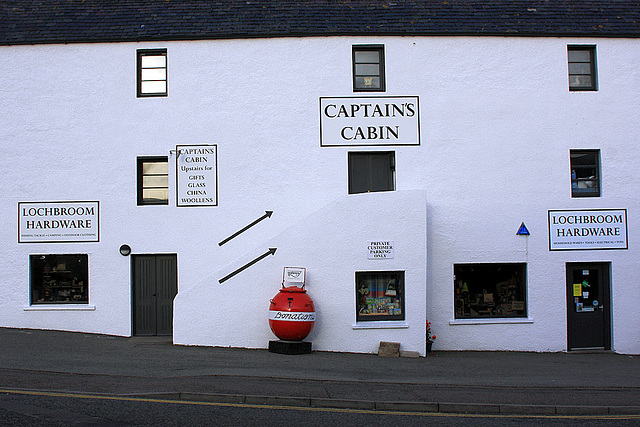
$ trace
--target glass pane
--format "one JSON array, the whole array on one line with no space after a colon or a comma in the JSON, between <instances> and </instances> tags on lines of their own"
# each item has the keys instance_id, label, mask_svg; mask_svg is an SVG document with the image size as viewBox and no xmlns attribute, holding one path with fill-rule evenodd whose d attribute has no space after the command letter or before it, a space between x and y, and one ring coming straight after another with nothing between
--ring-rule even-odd
<instances>
[{"instance_id":1,"label":"glass pane","mask_svg":"<svg viewBox=\"0 0 640 427\"><path fill-rule=\"evenodd\" d=\"M152 81L150 82L141 82L141 91L143 94L162 93L166 93L166 81Z\"/></svg>"},{"instance_id":2,"label":"glass pane","mask_svg":"<svg viewBox=\"0 0 640 427\"><path fill-rule=\"evenodd\" d=\"M31 279L31 304L84 304L88 303L88 256L84 254L77 254L73 255L32 255L30 259Z\"/></svg>"},{"instance_id":3,"label":"glass pane","mask_svg":"<svg viewBox=\"0 0 640 427\"><path fill-rule=\"evenodd\" d=\"M143 198L144 202L158 203L168 201L168 189L143 189Z\"/></svg>"},{"instance_id":4,"label":"glass pane","mask_svg":"<svg viewBox=\"0 0 640 427\"><path fill-rule=\"evenodd\" d=\"M569 50L568 53L568 58L569 62L590 62L591 60L591 54L589 50Z\"/></svg>"},{"instance_id":5,"label":"glass pane","mask_svg":"<svg viewBox=\"0 0 640 427\"><path fill-rule=\"evenodd\" d=\"M168 174L168 162L145 162L142 166L142 171L144 175L151 174Z\"/></svg>"},{"instance_id":6,"label":"glass pane","mask_svg":"<svg viewBox=\"0 0 640 427\"><path fill-rule=\"evenodd\" d=\"M141 56L141 64L142 68L157 68L166 67L166 56Z\"/></svg>"},{"instance_id":7,"label":"glass pane","mask_svg":"<svg viewBox=\"0 0 640 427\"><path fill-rule=\"evenodd\" d=\"M597 164L597 152L578 152L572 151L570 155L572 168L579 165L588 165L593 166Z\"/></svg>"},{"instance_id":8,"label":"glass pane","mask_svg":"<svg viewBox=\"0 0 640 427\"><path fill-rule=\"evenodd\" d=\"M357 320L361 321L376 320L389 320L394 319L399 320L404 319L404 299L403 272L356 272L356 279L357 311Z\"/></svg>"},{"instance_id":9,"label":"glass pane","mask_svg":"<svg viewBox=\"0 0 640 427\"><path fill-rule=\"evenodd\" d=\"M526 317L526 264L520 263L489 263L485 264L454 264L455 318L496 317Z\"/></svg>"},{"instance_id":10,"label":"glass pane","mask_svg":"<svg viewBox=\"0 0 640 427\"><path fill-rule=\"evenodd\" d=\"M355 81L355 85L357 89L380 89L380 77L356 77Z\"/></svg>"},{"instance_id":11,"label":"glass pane","mask_svg":"<svg viewBox=\"0 0 640 427\"><path fill-rule=\"evenodd\" d=\"M167 188L168 186L168 176L156 176L153 175L149 176L143 176L143 187L147 188L150 187L162 187Z\"/></svg>"},{"instance_id":12,"label":"glass pane","mask_svg":"<svg viewBox=\"0 0 640 427\"><path fill-rule=\"evenodd\" d=\"M584 270L574 270L572 275L573 293L575 307L575 312L595 312L602 303L599 293L598 278L599 274L597 269L588 269Z\"/></svg>"},{"instance_id":13,"label":"glass pane","mask_svg":"<svg viewBox=\"0 0 640 427\"><path fill-rule=\"evenodd\" d=\"M569 63L569 74L587 75L591 74L591 67L589 63Z\"/></svg>"},{"instance_id":14,"label":"glass pane","mask_svg":"<svg viewBox=\"0 0 640 427\"><path fill-rule=\"evenodd\" d=\"M143 69L141 73L141 79L144 81L155 80L157 81L166 80L166 69Z\"/></svg>"},{"instance_id":15,"label":"glass pane","mask_svg":"<svg viewBox=\"0 0 640 427\"><path fill-rule=\"evenodd\" d=\"M380 63L380 55L379 51L375 50L365 50L361 51L355 51L355 63Z\"/></svg>"},{"instance_id":16,"label":"glass pane","mask_svg":"<svg viewBox=\"0 0 640 427\"><path fill-rule=\"evenodd\" d=\"M592 86L592 80L591 76L570 76L569 79L570 87L573 88L591 88Z\"/></svg>"},{"instance_id":17,"label":"glass pane","mask_svg":"<svg viewBox=\"0 0 640 427\"><path fill-rule=\"evenodd\" d=\"M355 74L358 76L377 76L380 74L379 71L379 65L377 64L357 64L355 67Z\"/></svg>"}]
</instances>

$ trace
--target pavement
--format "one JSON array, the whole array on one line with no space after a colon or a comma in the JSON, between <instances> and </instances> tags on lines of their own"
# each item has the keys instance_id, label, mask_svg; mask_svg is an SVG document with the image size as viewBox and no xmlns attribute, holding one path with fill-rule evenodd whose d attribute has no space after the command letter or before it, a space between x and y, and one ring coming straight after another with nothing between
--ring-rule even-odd
<instances>
[{"instance_id":1,"label":"pavement","mask_svg":"<svg viewBox=\"0 0 640 427\"><path fill-rule=\"evenodd\" d=\"M287 355L272 353L266 350L172 345L170 337L123 337L67 332L0 328L0 393L57 392L68 394L211 402L237 404L343 408L374 410L456 413L552 415L640 415L640 356L621 355L609 352L589 353L552 353L435 351L426 357L380 357L376 355L313 351L309 354Z\"/></svg>"}]
</instances>

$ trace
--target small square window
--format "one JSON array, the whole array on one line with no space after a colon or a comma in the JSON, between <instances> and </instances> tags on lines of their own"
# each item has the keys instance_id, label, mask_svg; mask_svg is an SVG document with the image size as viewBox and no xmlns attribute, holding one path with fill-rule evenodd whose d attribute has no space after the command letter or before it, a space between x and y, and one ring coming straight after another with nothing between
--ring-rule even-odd
<instances>
[{"instance_id":1,"label":"small square window","mask_svg":"<svg viewBox=\"0 0 640 427\"><path fill-rule=\"evenodd\" d=\"M527 317L526 300L526 263L478 263L476 264L454 264L455 319L494 317Z\"/></svg>"},{"instance_id":2,"label":"small square window","mask_svg":"<svg viewBox=\"0 0 640 427\"><path fill-rule=\"evenodd\" d=\"M385 191L394 191L395 152L351 152L348 154L349 182L349 194Z\"/></svg>"},{"instance_id":3,"label":"small square window","mask_svg":"<svg viewBox=\"0 0 640 427\"><path fill-rule=\"evenodd\" d=\"M88 254L73 254L71 255L30 255L31 304L88 304Z\"/></svg>"},{"instance_id":4,"label":"small square window","mask_svg":"<svg viewBox=\"0 0 640 427\"><path fill-rule=\"evenodd\" d=\"M167 49L156 49L154 50L137 50L137 97L158 97L167 96Z\"/></svg>"},{"instance_id":5,"label":"small square window","mask_svg":"<svg viewBox=\"0 0 640 427\"><path fill-rule=\"evenodd\" d=\"M142 157L137 159L137 205L168 205L168 157Z\"/></svg>"},{"instance_id":6,"label":"small square window","mask_svg":"<svg viewBox=\"0 0 640 427\"><path fill-rule=\"evenodd\" d=\"M356 272L355 276L356 286L356 321L405 320L404 285L404 271L376 271L372 272Z\"/></svg>"},{"instance_id":7,"label":"small square window","mask_svg":"<svg viewBox=\"0 0 640 427\"><path fill-rule=\"evenodd\" d=\"M600 197L600 154L599 150L570 150L571 185L572 197Z\"/></svg>"},{"instance_id":8,"label":"small square window","mask_svg":"<svg viewBox=\"0 0 640 427\"><path fill-rule=\"evenodd\" d=\"M353 54L353 92L368 91L372 91L385 92L385 75L384 70L385 66L384 59L384 46L374 45L368 45L364 46L353 46L352 54Z\"/></svg>"},{"instance_id":9,"label":"small square window","mask_svg":"<svg viewBox=\"0 0 640 427\"><path fill-rule=\"evenodd\" d=\"M569 87L570 91L597 91L596 63L595 58L596 53L595 46L568 46L568 61Z\"/></svg>"}]
</instances>

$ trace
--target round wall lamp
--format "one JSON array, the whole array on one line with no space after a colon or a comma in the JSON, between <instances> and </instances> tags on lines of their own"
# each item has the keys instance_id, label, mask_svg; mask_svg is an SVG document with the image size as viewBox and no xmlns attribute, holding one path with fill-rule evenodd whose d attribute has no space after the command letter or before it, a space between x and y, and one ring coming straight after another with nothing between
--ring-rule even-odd
<instances>
[{"instance_id":1,"label":"round wall lamp","mask_svg":"<svg viewBox=\"0 0 640 427\"><path fill-rule=\"evenodd\" d=\"M125 244L123 244L119 249L120 254L124 256L127 256L131 254L131 248L129 245Z\"/></svg>"}]
</instances>

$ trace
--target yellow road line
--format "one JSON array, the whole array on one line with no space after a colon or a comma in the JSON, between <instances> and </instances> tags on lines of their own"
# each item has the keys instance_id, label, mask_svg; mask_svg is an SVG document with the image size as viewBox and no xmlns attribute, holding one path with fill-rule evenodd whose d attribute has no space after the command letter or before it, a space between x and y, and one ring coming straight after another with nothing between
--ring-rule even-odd
<instances>
[{"instance_id":1,"label":"yellow road line","mask_svg":"<svg viewBox=\"0 0 640 427\"><path fill-rule=\"evenodd\" d=\"M640 414L618 415L545 415L523 414L479 414L457 413L425 412L357 409L343 408L329 408L259 404L208 402L185 400L116 396L77 393L0 389L0 393L52 397L87 399L158 403L190 405L228 407L307 411L341 413L383 414L390 415L442 417L481 418L521 418L544 419L571 419L594 420L640 420Z\"/></svg>"}]
</instances>

